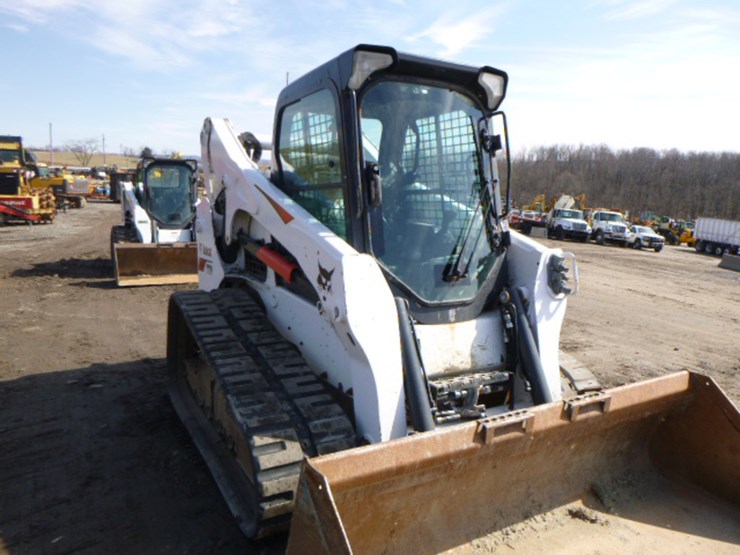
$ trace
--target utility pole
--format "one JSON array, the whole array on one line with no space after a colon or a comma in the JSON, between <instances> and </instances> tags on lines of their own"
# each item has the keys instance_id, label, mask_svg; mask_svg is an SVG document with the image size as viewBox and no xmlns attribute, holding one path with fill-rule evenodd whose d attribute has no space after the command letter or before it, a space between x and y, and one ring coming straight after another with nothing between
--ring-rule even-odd
<instances>
[{"instance_id":1,"label":"utility pole","mask_svg":"<svg viewBox=\"0 0 740 555\"><path fill-rule=\"evenodd\" d=\"M50 166L53 166L54 164L53 152L54 152L53 144L52 131L52 124L50 121L49 126L49 133L50 155Z\"/></svg>"},{"instance_id":2,"label":"utility pole","mask_svg":"<svg viewBox=\"0 0 740 555\"><path fill-rule=\"evenodd\" d=\"M102 141L103 161L103 165L107 167L106 160L105 141L105 136L103 133L102 137Z\"/></svg>"}]
</instances>

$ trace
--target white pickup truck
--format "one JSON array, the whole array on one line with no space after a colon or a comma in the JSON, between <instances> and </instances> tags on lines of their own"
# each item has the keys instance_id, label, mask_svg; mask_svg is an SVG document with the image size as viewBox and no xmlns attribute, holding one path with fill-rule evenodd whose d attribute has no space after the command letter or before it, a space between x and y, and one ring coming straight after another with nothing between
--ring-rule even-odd
<instances>
[{"instance_id":1,"label":"white pickup truck","mask_svg":"<svg viewBox=\"0 0 740 555\"><path fill-rule=\"evenodd\" d=\"M664 237L655 232L652 228L646 226L634 225L630 227L630 236L627 243L634 248L638 249L647 248L652 248L656 252L660 252L663 248L665 241Z\"/></svg>"}]
</instances>

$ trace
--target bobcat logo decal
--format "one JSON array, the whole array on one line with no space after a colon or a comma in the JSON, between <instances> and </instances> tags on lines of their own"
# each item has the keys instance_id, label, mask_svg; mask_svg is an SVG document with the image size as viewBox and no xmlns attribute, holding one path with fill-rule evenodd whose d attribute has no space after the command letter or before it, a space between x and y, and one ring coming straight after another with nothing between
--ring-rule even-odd
<instances>
[{"instance_id":1,"label":"bobcat logo decal","mask_svg":"<svg viewBox=\"0 0 740 555\"><path fill-rule=\"evenodd\" d=\"M327 293L330 293L332 288L332 278L335 268L328 270L319 264L318 263L319 273L317 279L317 284L320 289Z\"/></svg>"}]
</instances>

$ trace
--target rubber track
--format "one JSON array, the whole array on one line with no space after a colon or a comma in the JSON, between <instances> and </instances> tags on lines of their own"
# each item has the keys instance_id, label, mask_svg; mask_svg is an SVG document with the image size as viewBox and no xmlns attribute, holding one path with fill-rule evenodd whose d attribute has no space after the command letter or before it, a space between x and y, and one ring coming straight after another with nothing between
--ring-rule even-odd
<instances>
[{"instance_id":1,"label":"rubber track","mask_svg":"<svg viewBox=\"0 0 740 555\"><path fill-rule=\"evenodd\" d=\"M224 399L230 420L244 437L249 450L249 460L238 460L256 488L258 521L255 537L262 537L286 528L292 511L303 455L310 457L352 448L356 445L356 434L350 421L328 390L328 386L318 379L305 363L297 349L277 332L248 293L238 289L224 289L209 293L202 291L178 292L173 296L197 346L201 357L215 374L217 383L213 387L213 404L217 406L217 398ZM233 430L227 440L232 442L231 452L238 452Z\"/></svg>"}]
</instances>

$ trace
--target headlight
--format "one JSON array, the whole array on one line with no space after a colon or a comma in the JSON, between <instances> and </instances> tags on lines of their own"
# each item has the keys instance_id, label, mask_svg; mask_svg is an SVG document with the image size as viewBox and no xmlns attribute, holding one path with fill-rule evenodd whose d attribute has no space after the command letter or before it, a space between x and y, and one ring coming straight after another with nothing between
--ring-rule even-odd
<instances>
[{"instance_id":1,"label":"headlight","mask_svg":"<svg viewBox=\"0 0 740 555\"><path fill-rule=\"evenodd\" d=\"M492 110L496 109L503 99L506 87L506 76L491 73L486 71L480 71L478 78L478 82L483 88L485 90L488 102L488 108Z\"/></svg>"},{"instance_id":2,"label":"headlight","mask_svg":"<svg viewBox=\"0 0 740 555\"><path fill-rule=\"evenodd\" d=\"M348 85L352 90L358 90L369 76L376 71L387 68L394 63L394 55L389 52L382 52L361 50L357 50L354 54L353 66L352 73L349 80Z\"/></svg>"},{"instance_id":3,"label":"headlight","mask_svg":"<svg viewBox=\"0 0 740 555\"><path fill-rule=\"evenodd\" d=\"M571 223L566 221L562 223L562 227L565 229L570 229L571 227Z\"/></svg>"}]
</instances>

